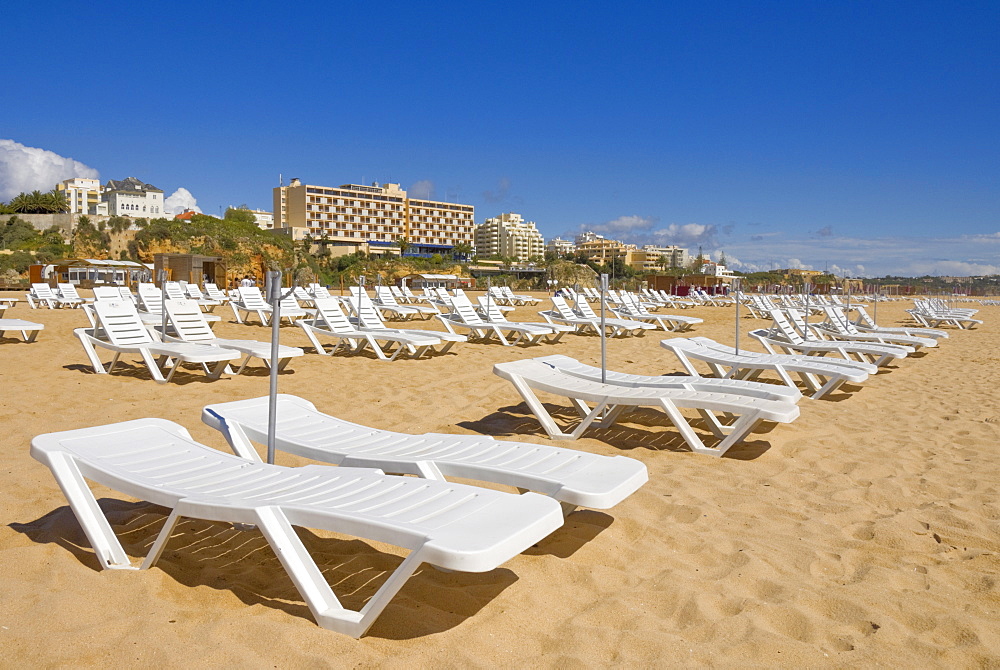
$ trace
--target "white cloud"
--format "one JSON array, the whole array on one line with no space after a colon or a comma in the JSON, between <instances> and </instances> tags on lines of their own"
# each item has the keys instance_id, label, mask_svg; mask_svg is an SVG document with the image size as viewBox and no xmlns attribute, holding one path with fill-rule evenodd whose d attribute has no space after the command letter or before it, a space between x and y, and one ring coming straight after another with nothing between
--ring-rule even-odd
<instances>
[{"instance_id":1,"label":"white cloud","mask_svg":"<svg viewBox=\"0 0 1000 670\"><path fill-rule=\"evenodd\" d=\"M659 244L669 244L692 247L697 245L716 246L715 239L718 231L715 225L691 223L682 225L671 224L664 228L652 231L652 235Z\"/></svg>"},{"instance_id":2,"label":"white cloud","mask_svg":"<svg viewBox=\"0 0 1000 670\"><path fill-rule=\"evenodd\" d=\"M435 188L434 182L430 180L420 180L411 185L407 191L409 196L422 199L430 199L434 196Z\"/></svg>"},{"instance_id":3,"label":"white cloud","mask_svg":"<svg viewBox=\"0 0 1000 670\"><path fill-rule=\"evenodd\" d=\"M179 214L188 209L201 213L202 211L197 205L197 199L185 188L181 187L164 200L164 208L167 213L172 214Z\"/></svg>"},{"instance_id":4,"label":"white cloud","mask_svg":"<svg viewBox=\"0 0 1000 670\"><path fill-rule=\"evenodd\" d=\"M36 190L46 192L54 189L58 182L75 177L99 178L99 171L80 162L40 148L29 147L9 139L0 139L0 199L8 200L23 192L30 192Z\"/></svg>"},{"instance_id":5,"label":"white cloud","mask_svg":"<svg viewBox=\"0 0 1000 670\"><path fill-rule=\"evenodd\" d=\"M941 276L975 276L1000 274L1000 264L993 264L947 260L932 260L928 261L915 261L905 266L904 270L898 274L909 276L920 276L924 275Z\"/></svg>"},{"instance_id":6,"label":"white cloud","mask_svg":"<svg viewBox=\"0 0 1000 670\"><path fill-rule=\"evenodd\" d=\"M622 216L607 222L588 228L595 232L608 235L625 235L649 230L655 224L655 219L647 217L641 217L637 215L631 215L629 216Z\"/></svg>"},{"instance_id":7,"label":"white cloud","mask_svg":"<svg viewBox=\"0 0 1000 670\"><path fill-rule=\"evenodd\" d=\"M496 191L487 190L483 192L483 197L486 202L491 203L500 203L507 199L509 195L511 184L511 180L507 177L503 177L498 180L498 187Z\"/></svg>"}]
</instances>

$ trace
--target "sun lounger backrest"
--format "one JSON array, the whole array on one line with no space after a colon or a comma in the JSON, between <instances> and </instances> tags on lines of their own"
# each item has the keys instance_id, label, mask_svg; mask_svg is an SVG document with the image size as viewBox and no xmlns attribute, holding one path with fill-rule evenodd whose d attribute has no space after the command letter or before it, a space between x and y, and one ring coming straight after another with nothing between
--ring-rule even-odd
<instances>
[{"instance_id":1,"label":"sun lounger backrest","mask_svg":"<svg viewBox=\"0 0 1000 670\"><path fill-rule=\"evenodd\" d=\"M201 289L195 284L191 283L187 283L184 288L186 294L190 298L194 300L201 300L205 298L205 296Z\"/></svg>"},{"instance_id":2,"label":"sun lounger backrest","mask_svg":"<svg viewBox=\"0 0 1000 670\"><path fill-rule=\"evenodd\" d=\"M185 295L183 290L178 282L167 281L164 286L166 293L168 299L177 300L184 300Z\"/></svg>"},{"instance_id":3,"label":"sun lounger backrest","mask_svg":"<svg viewBox=\"0 0 1000 670\"><path fill-rule=\"evenodd\" d=\"M37 298L48 300L55 300L57 299L51 288L48 284L40 283L32 283L31 290Z\"/></svg>"},{"instance_id":4,"label":"sun lounger backrest","mask_svg":"<svg viewBox=\"0 0 1000 670\"><path fill-rule=\"evenodd\" d=\"M211 299L224 301L229 298L220 290L216 284L205 282L204 287L205 291Z\"/></svg>"},{"instance_id":5,"label":"sun lounger backrest","mask_svg":"<svg viewBox=\"0 0 1000 670\"><path fill-rule=\"evenodd\" d=\"M293 294L297 300L302 301L311 301L314 299L308 293L304 287L299 286L295 286L293 290Z\"/></svg>"},{"instance_id":6,"label":"sun lounger backrest","mask_svg":"<svg viewBox=\"0 0 1000 670\"><path fill-rule=\"evenodd\" d=\"M93 289L95 300L122 300L117 286L95 286Z\"/></svg>"},{"instance_id":7,"label":"sun lounger backrest","mask_svg":"<svg viewBox=\"0 0 1000 670\"><path fill-rule=\"evenodd\" d=\"M384 329L386 326L379 313L367 295L352 295L348 300L351 308L357 316L359 321L363 327L368 328Z\"/></svg>"},{"instance_id":8,"label":"sun lounger backrest","mask_svg":"<svg viewBox=\"0 0 1000 670\"><path fill-rule=\"evenodd\" d=\"M83 301L79 295L74 285L69 283L59 283L58 286L63 298L69 300Z\"/></svg>"},{"instance_id":9,"label":"sun lounger backrest","mask_svg":"<svg viewBox=\"0 0 1000 670\"><path fill-rule=\"evenodd\" d=\"M239 297L245 308L255 310L261 309L262 310L270 309L270 305L265 301L259 288L255 286L251 287L241 287L238 288Z\"/></svg>"},{"instance_id":10,"label":"sun lounger backrest","mask_svg":"<svg viewBox=\"0 0 1000 670\"><path fill-rule=\"evenodd\" d=\"M599 316L592 308L586 298L581 296L575 301L576 307L579 312L584 318L595 319L599 318Z\"/></svg>"},{"instance_id":11,"label":"sun lounger backrest","mask_svg":"<svg viewBox=\"0 0 1000 670\"><path fill-rule=\"evenodd\" d=\"M314 298L333 298L327 289L327 288L321 285L317 284L311 284L309 292Z\"/></svg>"},{"instance_id":12,"label":"sun lounger backrest","mask_svg":"<svg viewBox=\"0 0 1000 670\"><path fill-rule=\"evenodd\" d=\"M479 296L478 301L480 306L486 313L486 320L493 322L506 322L507 320L497 302L493 299L489 299L485 296Z\"/></svg>"},{"instance_id":13,"label":"sun lounger backrest","mask_svg":"<svg viewBox=\"0 0 1000 670\"><path fill-rule=\"evenodd\" d=\"M568 305L565 299L560 296L552 296L551 300L556 310L562 318L567 319L579 319L579 318Z\"/></svg>"},{"instance_id":14,"label":"sun lounger backrest","mask_svg":"<svg viewBox=\"0 0 1000 670\"><path fill-rule=\"evenodd\" d=\"M471 325L480 325L484 323L483 319L479 315L475 310L472 304L467 297L463 296L456 296L451 299L451 307L453 312L458 315L462 322Z\"/></svg>"},{"instance_id":15,"label":"sun lounger backrest","mask_svg":"<svg viewBox=\"0 0 1000 670\"><path fill-rule=\"evenodd\" d=\"M167 314L171 324L181 339L188 341L211 341L217 338L202 315L199 305L193 301L185 299L174 300L170 298L165 304Z\"/></svg>"},{"instance_id":16,"label":"sun lounger backrest","mask_svg":"<svg viewBox=\"0 0 1000 670\"><path fill-rule=\"evenodd\" d=\"M125 346L154 343L153 337L143 324L135 308L132 304L121 301L107 300L102 300L93 302L93 309L105 337L114 345Z\"/></svg>"},{"instance_id":17,"label":"sun lounger backrest","mask_svg":"<svg viewBox=\"0 0 1000 670\"><path fill-rule=\"evenodd\" d=\"M789 321L785 313L780 310L770 310L769 314L774 322L774 326L780 334L790 342L798 345L804 341L801 335L795 329Z\"/></svg>"},{"instance_id":18,"label":"sun lounger backrest","mask_svg":"<svg viewBox=\"0 0 1000 670\"><path fill-rule=\"evenodd\" d=\"M356 330L342 310L337 300L331 297L321 298L317 297L314 303L317 309L316 318L323 323L328 330L335 333L342 333L351 332Z\"/></svg>"},{"instance_id":19,"label":"sun lounger backrest","mask_svg":"<svg viewBox=\"0 0 1000 670\"><path fill-rule=\"evenodd\" d=\"M399 305L390 287L386 286L376 286L376 296L380 303L389 307L398 307Z\"/></svg>"}]
</instances>

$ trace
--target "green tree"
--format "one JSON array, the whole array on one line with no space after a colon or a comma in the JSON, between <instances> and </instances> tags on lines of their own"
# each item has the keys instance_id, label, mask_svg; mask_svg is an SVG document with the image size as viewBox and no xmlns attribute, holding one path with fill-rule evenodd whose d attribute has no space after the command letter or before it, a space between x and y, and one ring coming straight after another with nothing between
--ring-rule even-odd
<instances>
[{"instance_id":1,"label":"green tree","mask_svg":"<svg viewBox=\"0 0 1000 670\"><path fill-rule=\"evenodd\" d=\"M248 206L244 204L237 207L230 207L226 209L223 220L230 222L257 225L256 216L249 210Z\"/></svg>"},{"instance_id":2,"label":"green tree","mask_svg":"<svg viewBox=\"0 0 1000 670\"><path fill-rule=\"evenodd\" d=\"M410 246L410 244L407 237L403 236L396 240L396 245L399 247L401 255L405 255L406 252Z\"/></svg>"}]
</instances>

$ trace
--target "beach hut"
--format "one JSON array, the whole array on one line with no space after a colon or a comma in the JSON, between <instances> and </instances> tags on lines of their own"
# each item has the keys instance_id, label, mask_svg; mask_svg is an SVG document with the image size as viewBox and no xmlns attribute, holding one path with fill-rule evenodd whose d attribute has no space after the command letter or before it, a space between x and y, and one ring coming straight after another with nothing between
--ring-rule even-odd
<instances>
[{"instance_id":1,"label":"beach hut","mask_svg":"<svg viewBox=\"0 0 1000 670\"><path fill-rule=\"evenodd\" d=\"M154 270L153 277L158 278L161 270L166 270L170 281L186 282L197 285L201 285L206 281L222 286L227 286L227 279L224 259L219 257L177 253L161 253L154 255Z\"/></svg>"}]
</instances>

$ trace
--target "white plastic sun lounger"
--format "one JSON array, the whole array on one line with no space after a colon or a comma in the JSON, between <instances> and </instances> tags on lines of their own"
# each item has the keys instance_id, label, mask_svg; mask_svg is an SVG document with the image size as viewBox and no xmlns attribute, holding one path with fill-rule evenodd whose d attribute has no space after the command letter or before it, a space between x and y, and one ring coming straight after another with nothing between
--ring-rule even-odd
<instances>
[{"instance_id":1,"label":"white plastic sun lounger","mask_svg":"<svg viewBox=\"0 0 1000 670\"><path fill-rule=\"evenodd\" d=\"M210 378L217 379L225 371L229 362L240 358L240 353L234 350L194 343L164 342L157 340L142 322L133 305L121 301L96 301L90 306L97 320L97 327L89 329L81 328L73 331L81 342L95 372L99 374L112 373L122 353L139 354L154 380L160 383L169 382L181 363L193 363L201 365ZM114 356L106 370L96 352L96 347L114 351ZM174 362L167 377L163 377L161 367ZM208 363L217 363L214 371L208 368Z\"/></svg>"},{"instance_id":2,"label":"white plastic sun lounger","mask_svg":"<svg viewBox=\"0 0 1000 670\"><path fill-rule=\"evenodd\" d=\"M607 384L639 388L676 389L725 393L747 397L796 403L803 397L798 388L755 381L750 381L727 378L703 377L697 374L692 376L650 375L633 374L610 370L605 370L604 378ZM556 354L532 359L550 366L563 373L592 381L601 382L602 372L600 368L588 365L565 355Z\"/></svg>"},{"instance_id":3,"label":"white plastic sun lounger","mask_svg":"<svg viewBox=\"0 0 1000 670\"><path fill-rule=\"evenodd\" d=\"M168 342L191 342L234 350L243 353L244 357L235 375L241 374L252 358L259 358L266 366L270 364L271 352L271 342L252 340L220 338L216 337L204 317L197 303L190 300L167 300L165 304L169 323L176 336L165 335L163 339ZM278 370L284 370L292 358L304 355L303 349L278 344L278 354L279 361Z\"/></svg>"},{"instance_id":4,"label":"white plastic sun lounger","mask_svg":"<svg viewBox=\"0 0 1000 670\"><path fill-rule=\"evenodd\" d=\"M403 333L395 330L361 329L355 328L341 309L338 301L331 297L323 298L315 298L316 313L314 318L300 320L296 323L306 334L318 354L330 356L343 347L351 353L360 353L368 345L379 360L393 361L401 354L405 352L409 357L418 358L435 347L442 344L442 340L434 335L433 331L420 331L426 334L418 335L410 331ZM334 339L336 343L331 351L327 351L321 342L320 337Z\"/></svg>"},{"instance_id":5,"label":"white plastic sun lounger","mask_svg":"<svg viewBox=\"0 0 1000 670\"><path fill-rule=\"evenodd\" d=\"M518 324L509 322L499 323L483 320L465 295L451 298L451 311L436 315L450 333L456 333L456 327L468 330L467 338L487 343L495 337L503 346L511 346L523 343L527 345L538 344L544 336L552 334L551 329L541 330L534 327L523 327ZM508 341L511 336L514 341Z\"/></svg>"},{"instance_id":6,"label":"white plastic sun lounger","mask_svg":"<svg viewBox=\"0 0 1000 670\"><path fill-rule=\"evenodd\" d=\"M35 341L39 332L44 329L44 325L42 324L19 319L0 318L0 337L4 337L6 332L13 331L19 331L24 339L25 342L30 343Z\"/></svg>"},{"instance_id":7,"label":"white plastic sun lounger","mask_svg":"<svg viewBox=\"0 0 1000 670\"><path fill-rule=\"evenodd\" d=\"M50 469L90 542L103 569L148 569L156 563L177 529L178 522L184 517L254 526L261 531L321 627L356 637L362 636L414 571L424 562L452 571L488 572L538 542L562 525L563 518L557 501L537 494L517 495L447 482L386 475L377 470L314 465L292 468L253 462L196 443L182 426L162 419L142 419L121 423L41 435L32 440L31 455ZM394 545L411 552L360 611L348 610L341 604L294 529L297 525ZM140 567L134 567L88 485L87 480L172 510Z\"/></svg>"},{"instance_id":8,"label":"white plastic sun lounger","mask_svg":"<svg viewBox=\"0 0 1000 670\"><path fill-rule=\"evenodd\" d=\"M861 332L845 315L841 306L829 305L823 308L826 318L824 322L820 323L817 327L833 339L852 341L888 343L912 347L916 349L937 347L937 340L933 338L895 333Z\"/></svg>"},{"instance_id":9,"label":"white plastic sun lounger","mask_svg":"<svg viewBox=\"0 0 1000 670\"><path fill-rule=\"evenodd\" d=\"M646 465L634 459L618 456L611 457L536 444L496 440L492 437L443 434L412 435L377 429L353 423L319 412L312 403L295 396L280 394L278 398L275 443L277 449L316 460L343 466L374 467L393 473L414 475L437 480L454 477L507 485L548 495L559 501L567 514L577 506L599 509L611 508L633 493L648 480ZM209 405L204 408L202 421L225 435L235 453L249 460L260 460L252 443L266 444L268 397Z\"/></svg>"},{"instance_id":10,"label":"white plastic sun lounger","mask_svg":"<svg viewBox=\"0 0 1000 670\"><path fill-rule=\"evenodd\" d=\"M70 283L58 283L57 286L58 295L66 305L73 307L78 307L86 302L78 293L76 287Z\"/></svg>"},{"instance_id":11,"label":"white plastic sun lounger","mask_svg":"<svg viewBox=\"0 0 1000 670\"><path fill-rule=\"evenodd\" d=\"M654 314L648 311L642 304L623 293L618 307L611 311L623 318L650 322L654 322L665 331L682 332L690 330L695 325L703 323L703 319L696 317L666 314Z\"/></svg>"},{"instance_id":12,"label":"white plastic sun lounger","mask_svg":"<svg viewBox=\"0 0 1000 670\"><path fill-rule=\"evenodd\" d=\"M592 319L585 319L577 315L568 305L563 297L554 295L551 299L553 304L553 309L540 311L538 312L548 323L558 325L567 325L573 327L576 334L583 334L589 331L600 335L600 325L598 320L596 326Z\"/></svg>"},{"instance_id":13,"label":"white plastic sun lounger","mask_svg":"<svg viewBox=\"0 0 1000 670\"><path fill-rule=\"evenodd\" d=\"M700 375L699 370L692 364L692 359L704 362L716 378L756 380L766 371L774 372L788 388L797 388L791 373L797 374L814 399L821 398L838 389L846 382L856 384L863 383L872 374L876 374L878 366L862 362L812 356L765 353L755 352L742 348L738 352L733 348L704 337L676 338L662 340L661 345L675 354L686 371L692 375Z\"/></svg>"},{"instance_id":14,"label":"white plastic sun lounger","mask_svg":"<svg viewBox=\"0 0 1000 670\"><path fill-rule=\"evenodd\" d=\"M241 313L248 315L256 314L262 325L267 325L273 310L270 304L265 301L258 287L238 287L239 298L229 303L238 323L250 323L241 318ZM289 295L281 300L280 317L287 320L294 325L295 320L311 314L299 306L293 295Z\"/></svg>"},{"instance_id":15,"label":"white plastic sun lounger","mask_svg":"<svg viewBox=\"0 0 1000 670\"><path fill-rule=\"evenodd\" d=\"M909 352L907 347L893 345L811 339L806 340L793 328L781 310L772 310L770 314L775 330L761 329L750 331L750 335L759 341L771 353L783 352L789 354L796 353L800 354L824 356L829 353L836 354L847 360L855 359L864 362L871 362L880 367L888 365L890 361L905 358Z\"/></svg>"},{"instance_id":16,"label":"white plastic sun lounger","mask_svg":"<svg viewBox=\"0 0 1000 670\"><path fill-rule=\"evenodd\" d=\"M646 406L659 408L664 411L690 448L697 453L720 456L735 444L742 441L763 419L788 424L799 415L798 405L792 402L737 396L727 393L641 387L627 387L597 382L568 374L536 360L529 359L496 364L493 370L495 374L511 382L551 439L578 439L591 424L603 427L613 426L624 409ZM568 398L582 417L582 421L569 433L563 432L536 396L535 390ZM681 407L697 410L711 431L721 441L714 447L707 447L680 411ZM715 416L716 411L728 417L737 416L733 423L725 425Z\"/></svg>"},{"instance_id":17,"label":"white plastic sun lounger","mask_svg":"<svg viewBox=\"0 0 1000 670\"><path fill-rule=\"evenodd\" d=\"M605 327L611 330L609 334L613 337L638 336L644 335L646 330L656 330L657 326L653 324L632 319L613 317L614 312L609 309L612 315L606 314L604 319ZM575 301L576 311L580 317L593 320L599 329L601 321L600 315L593 310L586 298L579 295Z\"/></svg>"},{"instance_id":18,"label":"white plastic sun lounger","mask_svg":"<svg viewBox=\"0 0 1000 670\"><path fill-rule=\"evenodd\" d=\"M38 305L42 304L51 309L66 307L74 307L85 302L82 300L65 299L55 294L50 286L44 283L33 283L29 291L26 295L27 302L32 309L36 309Z\"/></svg>"},{"instance_id":19,"label":"white plastic sun lounger","mask_svg":"<svg viewBox=\"0 0 1000 670\"><path fill-rule=\"evenodd\" d=\"M477 310L481 317L487 322L502 326L507 325L513 325L541 334L546 341L552 343L558 342L564 334L575 331L574 327L566 324L535 322L513 322L508 320L504 314L502 307L486 296L481 296L477 298L478 306Z\"/></svg>"},{"instance_id":20,"label":"white plastic sun lounger","mask_svg":"<svg viewBox=\"0 0 1000 670\"><path fill-rule=\"evenodd\" d=\"M938 339L945 339L949 338L949 332L939 329L915 327L887 327L879 326L868 314L864 306L860 305L852 304L852 308L856 311L857 315L854 325L863 332L871 332L910 335L922 337L932 337Z\"/></svg>"},{"instance_id":21,"label":"white plastic sun lounger","mask_svg":"<svg viewBox=\"0 0 1000 670\"><path fill-rule=\"evenodd\" d=\"M441 354L448 352L456 343L468 341L464 335L443 331L420 329L396 329L387 327L371 301L366 295L348 297L347 304L356 317L357 324L360 330L369 330L381 334L420 337L435 337L443 343L442 348L436 351Z\"/></svg>"},{"instance_id":22,"label":"white plastic sun lounger","mask_svg":"<svg viewBox=\"0 0 1000 670\"><path fill-rule=\"evenodd\" d=\"M435 306L414 304L408 305L402 305L397 301L395 296L389 286L377 286L375 304L378 309L389 312L405 320L411 319L415 316L426 320L439 313L439 310Z\"/></svg>"}]
</instances>

